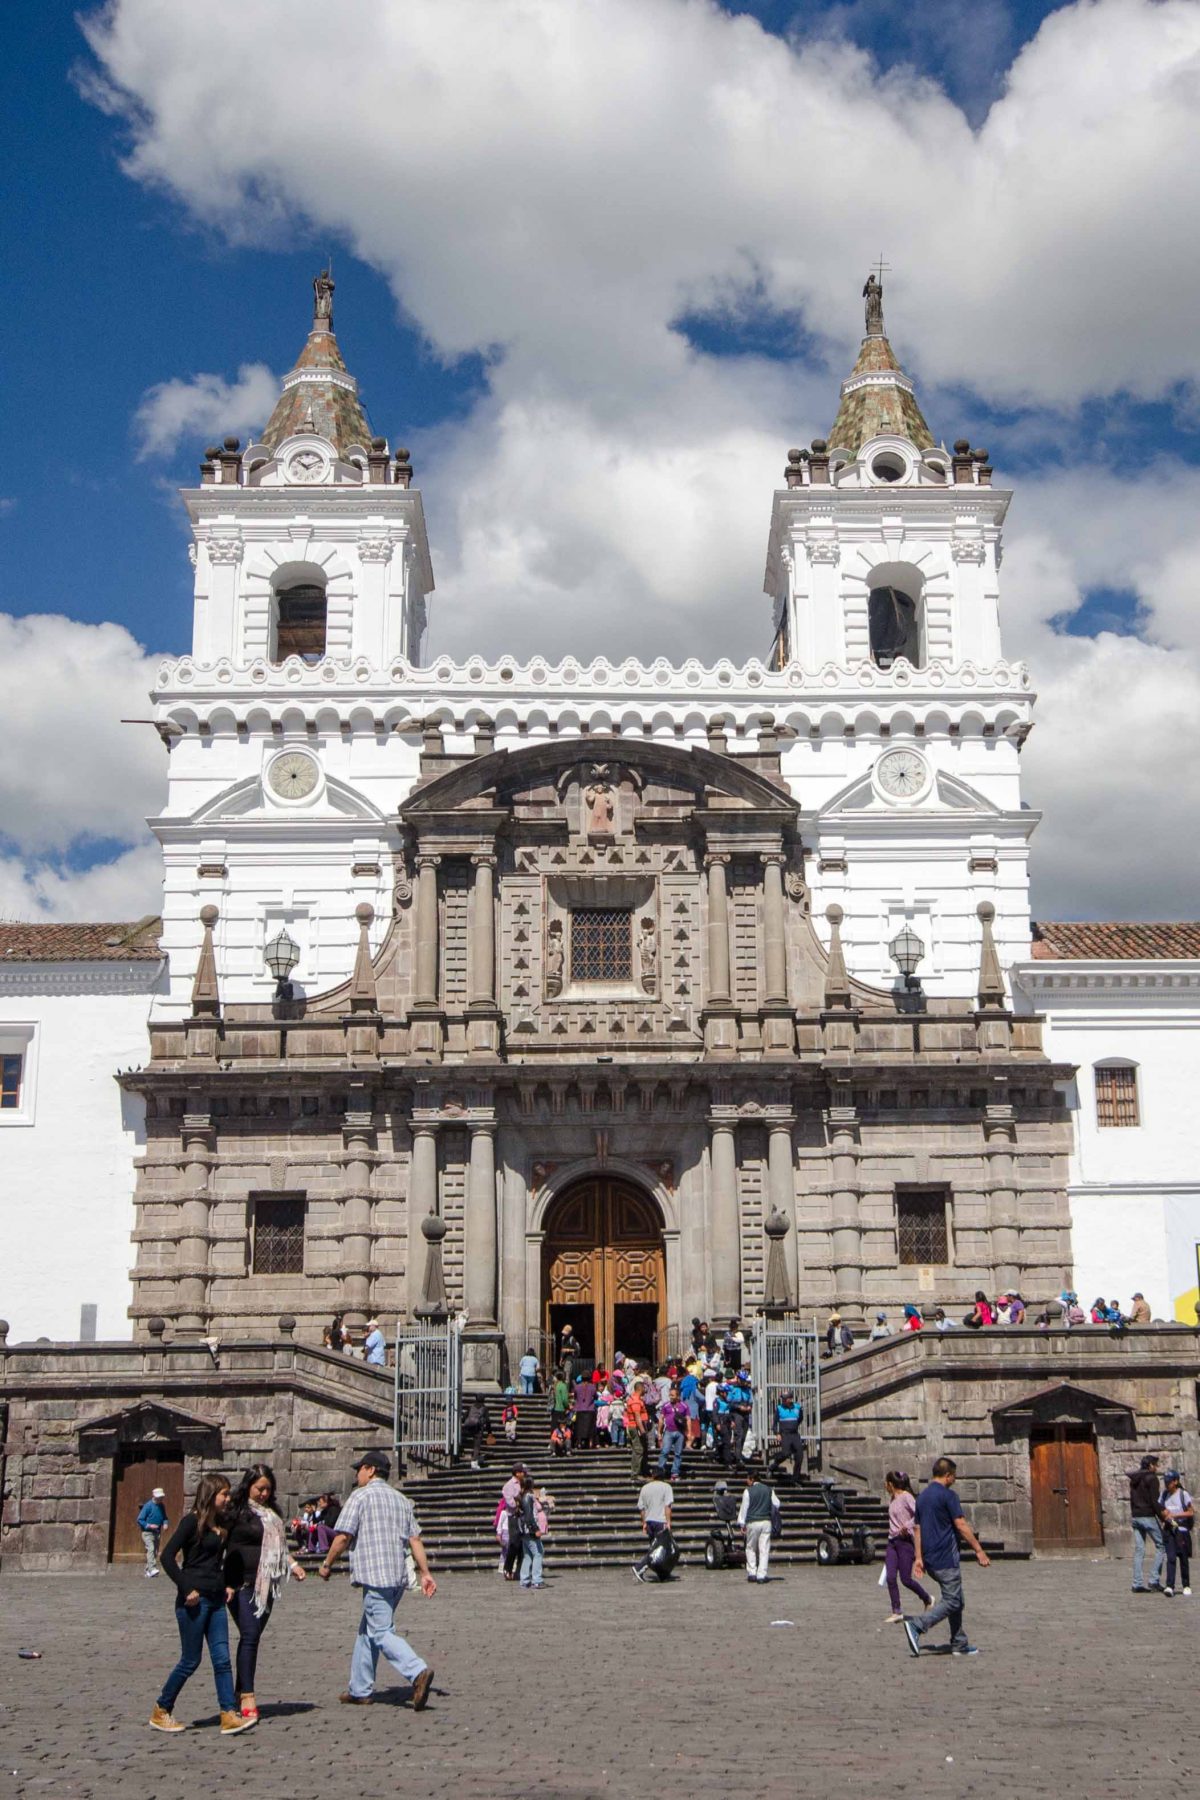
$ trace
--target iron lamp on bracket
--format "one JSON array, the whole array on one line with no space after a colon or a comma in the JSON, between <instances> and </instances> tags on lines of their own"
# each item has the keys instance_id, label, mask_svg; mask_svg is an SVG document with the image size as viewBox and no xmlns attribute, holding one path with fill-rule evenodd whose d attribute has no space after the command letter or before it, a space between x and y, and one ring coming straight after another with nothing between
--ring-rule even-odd
<instances>
[{"instance_id":1,"label":"iron lamp on bracket","mask_svg":"<svg viewBox=\"0 0 1200 1800\"><path fill-rule=\"evenodd\" d=\"M293 1000L293 986L289 978L300 959L300 948L290 936L284 926L264 947L264 960L267 967L276 980L275 1000L289 1001Z\"/></svg>"},{"instance_id":2,"label":"iron lamp on bracket","mask_svg":"<svg viewBox=\"0 0 1200 1800\"><path fill-rule=\"evenodd\" d=\"M925 945L907 923L888 944L889 953L904 980L903 989L897 993L897 1006L900 1011L918 1013L926 1010L926 998L916 971L925 954Z\"/></svg>"}]
</instances>

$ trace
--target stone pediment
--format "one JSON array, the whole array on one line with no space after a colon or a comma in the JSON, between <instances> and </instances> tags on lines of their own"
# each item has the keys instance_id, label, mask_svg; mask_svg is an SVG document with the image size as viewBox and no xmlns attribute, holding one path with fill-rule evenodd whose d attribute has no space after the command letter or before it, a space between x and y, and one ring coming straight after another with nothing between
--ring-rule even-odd
<instances>
[{"instance_id":1,"label":"stone pediment","mask_svg":"<svg viewBox=\"0 0 1200 1800\"><path fill-rule=\"evenodd\" d=\"M937 771L930 796L915 810L919 812L963 813L992 820L1002 816L1000 808L960 778ZM899 812L877 794L869 772L857 778L830 798L817 812L818 819L827 820L843 815L867 812L889 818L912 819L912 811Z\"/></svg>"},{"instance_id":2,"label":"stone pediment","mask_svg":"<svg viewBox=\"0 0 1200 1800\"><path fill-rule=\"evenodd\" d=\"M403 817L416 819L487 801L494 807L553 805L572 770L609 766L620 769L637 788L643 805L649 808L704 810L723 808L762 812L789 819L800 811L779 775L768 775L749 765L751 760L695 746L686 748L633 738L591 735L568 740L552 740L516 750L503 749L476 757L420 786L402 808Z\"/></svg>"},{"instance_id":3,"label":"stone pediment","mask_svg":"<svg viewBox=\"0 0 1200 1800\"><path fill-rule=\"evenodd\" d=\"M194 1444L199 1440L211 1440L220 1434L220 1422L188 1411L164 1399L147 1397L117 1411L80 1421L77 1429L81 1441L112 1437L122 1443L177 1441Z\"/></svg>"},{"instance_id":4,"label":"stone pediment","mask_svg":"<svg viewBox=\"0 0 1200 1800\"><path fill-rule=\"evenodd\" d=\"M1096 1417L1110 1420L1133 1419L1133 1409L1122 1401L1068 1382L1059 1382L994 1408L992 1417L1019 1422L1026 1419L1081 1418Z\"/></svg>"}]
</instances>

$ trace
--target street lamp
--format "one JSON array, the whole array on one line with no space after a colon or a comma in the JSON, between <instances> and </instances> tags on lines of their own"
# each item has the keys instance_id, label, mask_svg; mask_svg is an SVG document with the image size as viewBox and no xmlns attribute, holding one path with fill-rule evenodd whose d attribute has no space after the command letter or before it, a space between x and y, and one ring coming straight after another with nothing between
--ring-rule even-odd
<instances>
[{"instance_id":1,"label":"street lamp","mask_svg":"<svg viewBox=\"0 0 1200 1800\"><path fill-rule=\"evenodd\" d=\"M293 997L292 985L288 978L300 959L299 947L282 926L277 936L265 945L264 958L267 967L277 981L275 999L290 1001Z\"/></svg>"},{"instance_id":2,"label":"street lamp","mask_svg":"<svg viewBox=\"0 0 1200 1800\"><path fill-rule=\"evenodd\" d=\"M888 947L891 956L904 979L904 993L897 998L902 1010L918 1012L924 1010L925 1001L919 978L915 972L925 953L924 943L906 923L891 941Z\"/></svg>"}]
</instances>

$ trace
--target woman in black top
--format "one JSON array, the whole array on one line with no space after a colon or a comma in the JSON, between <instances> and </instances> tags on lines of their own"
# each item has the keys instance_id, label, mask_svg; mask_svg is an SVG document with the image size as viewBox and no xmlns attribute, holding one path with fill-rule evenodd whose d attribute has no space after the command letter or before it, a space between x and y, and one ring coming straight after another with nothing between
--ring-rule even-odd
<instances>
[{"instance_id":1,"label":"woman in black top","mask_svg":"<svg viewBox=\"0 0 1200 1800\"><path fill-rule=\"evenodd\" d=\"M258 1648L278 1591L290 1572L297 1580L305 1579L305 1571L288 1553L285 1527L277 1505L275 1472L266 1464L256 1464L246 1471L229 1507L229 1527L224 1566L224 1580L230 1607L238 1627L237 1682L242 1717L249 1725L258 1723L255 1685Z\"/></svg>"},{"instance_id":2,"label":"woman in black top","mask_svg":"<svg viewBox=\"0 0 1200 1800\"><path fill-rule=\"evenodd\" d=\"M200 1664L206 1640L209 1648L220 1711L220 1729L223 1734L239 1733L249 1725L235 1708L229 1649L224 1566L226 1551L225 1515L230 1496L230 1482L221 1474L209 1474L199 1481L192 1511L185 1515L161 1554L161 1565L177 1589L176 1616L181 1642L181 1654L152 1711L149 1722L153 1728L174 1733L187 1728L174 1719L171 1711L181 1689Z\"/></svg>"}]
</instances>

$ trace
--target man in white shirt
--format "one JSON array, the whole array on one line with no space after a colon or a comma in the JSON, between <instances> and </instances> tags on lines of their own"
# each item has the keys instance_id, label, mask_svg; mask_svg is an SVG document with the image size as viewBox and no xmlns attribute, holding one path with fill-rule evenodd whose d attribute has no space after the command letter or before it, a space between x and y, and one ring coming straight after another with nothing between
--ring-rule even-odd
<instances>
[{"instance_id":1,"label":"man in white shirt","mask_svg":"<svg viewBox=\"0 0 1200 1800\"><path fill-rule=\"evenodd\" d=\"M386 1347L384 1337L378 1320L373 1318L368 1323L368 1330L364 1345L365 1359L368 1365L379 1367L386 1366Z\"/></svg>"},{"instance_id":2,"label":"man in white shirt","mask_svg":"<svg viewBox=\"0 0 1200 1800\"><path fill-rule=\"evenodd\" d=\"M747 1579L761 1584L767 1582L771 1538L774 1520L780 1509L778 1497L770 1483L748 1473L737 1521L738 1525L745 1532Z\"/></svg>"},{"instance_id":3,"label":"man in white shirt","mask_svg":"<svg viewBox=\"0 0 1200 1800\"><path fill-rule=\"evenodd\" d=\"M643 1535L648 1539L646 1555L633 1568L634 1576L640 1581L644 1580L653 1543L659 1533L670 1527L673 1507L673 1489L666 1480L652 1478L643 1485L639 1493L637 1504L641 1518Z\"/></svg>"}]
</instances>

